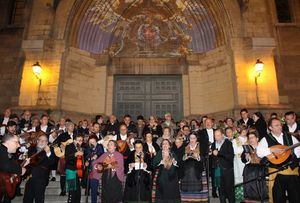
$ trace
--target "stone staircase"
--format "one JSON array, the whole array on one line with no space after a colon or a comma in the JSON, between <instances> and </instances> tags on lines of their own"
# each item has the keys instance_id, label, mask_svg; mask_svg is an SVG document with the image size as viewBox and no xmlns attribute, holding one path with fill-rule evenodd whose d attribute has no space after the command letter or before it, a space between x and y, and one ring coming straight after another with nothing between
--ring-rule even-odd
<instances>
[{"instance_id":1,"label":"stone staircase","mask_svg":"<svg viewBox=\"0 0 300 203\"><path fill-rule=\"evenodd\" d=\"M45 203L67 203L67 200L68 196L59 196L60 192L60 186L59 177L56 177L56 181L49 181L49 183L46 189L45 196ZM21 197L15 197L12 201L12 203L22 203L23 201L23 196L19 196ZM86 196L84 195L85 189L82 189L81 192L81 203L85 203L86 201ZM210 203L215 203L219 202L219 199L215 198L211 198L210 201ZM22 182L21 187L21 193L24 194L24 192L25 182ZM89 197L88 201L89 203L91 202L91 198Z\"/></svg>"},{"instance_id":2,"label":"stone staircase","mask_svg":"<svg viewBox=\"0 0 300 203\"><path fill-rule=\"evenodd\" d=\"M60 187L59 176L58 178L57 176L56 181L49 181L49 183L46 189L45 196L45 203L66 203L68 198L68 196L59 196L60 192ZM21 197L15 197L12 201L12 203L19 203L23 202L23 196L19 196ZM81 192L81 203L85 203L86 201L86 196L84 195L85 189L82 189ZM21 193L24 194L24 192L25 182L22 182L21 187ZM88 202L91 202L90 197L89 198Z\"/></svg>"}]
</instances>

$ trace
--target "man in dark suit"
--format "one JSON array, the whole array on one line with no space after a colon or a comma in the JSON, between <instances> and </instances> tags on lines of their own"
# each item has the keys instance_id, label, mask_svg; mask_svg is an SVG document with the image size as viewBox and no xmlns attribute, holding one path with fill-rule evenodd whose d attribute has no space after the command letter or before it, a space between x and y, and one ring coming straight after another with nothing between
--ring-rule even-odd
<instances>
[{"instance_id":1,"label":"man in dark suit","mask_svg":"<svg viewBox=\"0 0 300 203\"><path fill-rule=\"evenodd\" d=\"M198 140L200 144L200 153L204 155L207 157L209 153L210 149L210 145L214 142L214 135L213 122L211 118L206 118L204 122L204 126L205 128L199 131L198 134ZM210 174L212 182L212 195L215 199L216 198L218 197L217 192L215 185L214 176L214 170L212 170L212 155L209 155L209 170Z\"/></svg>"},{"instance_id":2,"label":"man in dark suit","mask_svg":"<svg viewBox=\"0 0 300 203\"><path fill-rule=\"evenodd\" d=\"M36 132L41 131L42 131L47 134L51 134L50 133L52 129L52 127L53 126L49 125L49 119L48 115L43 114L41 117L40 121L40 125L36 127Z\"/></svg>"},{"instance_id":3,"label":"man in dark suit","mask_svg":"<svg viewBox=\"0 0 300 203\"><path fill-rule=\"evenodd\" d=\"M240 113L241 119L237 122L238 126L242 125L246 125L248 128L253 126L254 125L254 121L253 119L249 117L249 114L247 109L241 109Z\"/></svg>"},{"instance_id":4,"label":"man in dark suit","mask_svg":"<svg viewBox=\"0 0 300 203\"><path fill-rule=\"evenodd\" d=\"M23 168L13 160L12 161L12 156L17 150L20 147L19 140L18 136L9 134L5 134L2 139L2 143L0 146L0 172L4 172L12 174L20 175L22 174L23 175L26 171L25 166L29 164L29 160L25 163ZM7 203L11 202L10 201L10 200L3 191L0 191L0 202ZM6 186L2 185L1 184L1 188Z\"/></svg>"},{"instance_id":5,"label":"man in dark suit","mask_svg":"<svg viewBox=\"0 0 300 203\"><path fill-rule=\"evenodd\" d=\"M29 178L26 183L25 188L23 203L43 202L44 202L45 197L45 193L46 187L48 184L49 175L50 171L50 167L54 162L54 153L52 153L49 146L48 145L48 139L46 134L41 134L37 141L37 146L35 147L29 147L28 151L28 155L31 156L34 154L39 153L33 158L37 161L36 162L32 168L30 169Z\"/></svg>"},{"instance_id":6,"label":"man in dark suit","mask_svg":"<svg viewBox=\"0 0 300 203\"><path fill-rule=\"evenodd\" d=\"M283 132L289 133L290 134L294 136L300 141L300 134L299 136L300 130L300 123L298 122L297 121L297 117L295 112L291 111L285 113L285 118L286 124L283 125Z\"/></svg>"},{"instance_id":7,"label":"man in dark suit","mask_svg":"<svg viewBox=\"0 0 300 203\"><path fill-rule=\"evenodd\" d=\"M213 158L213 170L215 170L215 174L216 176L215 178L219 177L220 179L219 191L220 201L222 203L226 203L226 199L228 199L229 203L233 203L235 202L234 191L234 173L233 166L234 152L232 144L228 139L225 139L224 135L221 129L218 129L214 131L214 135L215 141L211 146Z\"/></svg>"}]
</instances>

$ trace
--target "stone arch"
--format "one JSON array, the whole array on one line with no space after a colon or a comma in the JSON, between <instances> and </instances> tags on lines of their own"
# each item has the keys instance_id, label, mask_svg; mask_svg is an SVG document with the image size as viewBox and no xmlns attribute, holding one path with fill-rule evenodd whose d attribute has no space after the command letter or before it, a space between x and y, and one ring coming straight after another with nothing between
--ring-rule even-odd
<instances>
[{"instance_id":1,"label":"stone arch","mask_svg":"<svg viewBox=\"0 0 300 203\"><path fill-rule=\"evenodd\" d=\"M201 1L189 0L190 6L195 6L200 4L208 14L204 16L209 19L213 23L210 25L203 23L197 27L197 31L202 32L206 29L208 31L206 35L213 32L216 36L215 45L208 50L211 50L218 47L224 45L229 45L229 39L233 36L235 32L233 22L231 18L231 14L227 10L228 7L230 10L237 8L237 2L233 3L232 1L227 1L224 3L221 1L216 0L208 1ZM83 33L79 33L80 25L82 19L89 12L88 9L98 1L90 0L84 0L86 1L78 0L74 0L71 10L69 14L65 29L65 36L66 47L78 47L78 35ZM91 35L95 37L96 29L92 29L88 30L89 34L85 33L82 39L83 41L88 40ZM204 35L203 39L200 39L202 44L208 44L207 40L212 40L208 37ZM236 15L235 17L233 21L237 21ZM89 51L90 47L86 47L87 51ZM206 48L203 52L207 51ZM102 0L103 3L106 0Z\"/></svg>"},{"instance_id":2,"label":"stone arch","mask_svg":"<svg viewBox=\"0 0 300 203\"><path fill-rule=\"evenodd\" d=\"M101 64L97 64L98 54L93 54L88 50L82 51L78 45L78 31L80 27L80 23L86 13L88 8L94 3L94 0L70 0L68 4L63 5L59 5L58 10L62 6L68 7L68 12L62 12L66 9L61 9L55 16L65 16L66 21L56 28L61 32L65 43L66 53L63 58L61 74L63 78L68 76L64 72L70 73L73 69L69 64L78 62L76 69L84 73L87 81L91 81L88 77L94 77L87 72L96 71L98 75L102 77L101 82L101 89L95 87L92 91L96 94L105 94L107 99L99 98L98 99L102 106L87 106L83 109L79 110L80 106L79 99L76 101L71 101L63 96L69 91L67 82L63 81L60 94L61 100L61 108L68 111L77 111L83 113L85 112L90 114L98 112L106 114L112 113L112 89L108 89L113 83L113 78L107 71L107 64L108 60ZM231 38L238 35L239 31L235 28L239 26L240 11L236 2L226 1L225 2L216 0L208 1L203 0L202 2L208 13L207 17L213 20L213 25L211 30L217 34L215 45L212 49L192 56L187 59L190 66L188 72L183 75L183 85L188 87L193 86L198 79L202 80L208 78L212 71L219 69L218 76L213 79L217 83L229 83L235 80L234 76L234 70L231 53ZM184 115L188 115L195 114L218 111L226 111L235 105L233 99L228 102L227 106L222 106L222 110L216 102L210 110L204 106L198 105L202 100L201 95L196 98L191 91L189 95L184 95L184 98L191 98L190 101L184 101ZM234 85L231 84L225 87L228 88L229 92L224 91L229 95L228 98L233 98ZM196 84L202 92L206 91L206 86ZM220 78L224 72L227 72L226 79ZM221 61L221 65L215 63L214 58ZM207 25L202 25L199 30L207 28ZM80 97L77 93L73 93L73 97ZM72 85L79 86L78 81ZM189 0L195 4L195 0ZM90 33L96 33L92 29ZM96 84L90 84L92 87ZM78 66L86 66L84 68ZM193 60L196 58L196 62ZM73 106L73 108L68 107Z\"/></svg>"}]
</instances>

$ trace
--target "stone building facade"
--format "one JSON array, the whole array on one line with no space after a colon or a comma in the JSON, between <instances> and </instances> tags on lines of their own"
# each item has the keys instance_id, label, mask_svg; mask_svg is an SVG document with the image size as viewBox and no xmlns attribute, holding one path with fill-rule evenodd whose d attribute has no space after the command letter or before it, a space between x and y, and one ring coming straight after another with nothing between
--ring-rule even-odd
<instances>
[{"instance_id":1,"label":"stone building facade","mask_svg":"<svg viewBox=\"0 0 300 203\"><path fill-rule=\"evenodd\" d=\"M240 108L246 107L253 111L258 109L265 112L282 111L289 109L300 111L300 32L300 2L296 0L209 0L177 0L159 1L155 0L133 1L117 0L113 1L97 0L1 0L0 39L0 69L1 75L0 108L10 106L17 110L30 109L36 111L51 111L54 117L69 116L76 118L98 114L107 115L120 112L151 114L163 114L164 108L180 116L211 115L217 117L232 116L238 114ZM264 68L255 86L255 77L254 66L258 58L264 62ZM42 65L41 84L32 71L32 65L38 61ZM175 75L178 82L171 82ZM174 86L175 91L168 96ZM117 79L123 77L124 81Z\"/></svg>"}]
</instances>

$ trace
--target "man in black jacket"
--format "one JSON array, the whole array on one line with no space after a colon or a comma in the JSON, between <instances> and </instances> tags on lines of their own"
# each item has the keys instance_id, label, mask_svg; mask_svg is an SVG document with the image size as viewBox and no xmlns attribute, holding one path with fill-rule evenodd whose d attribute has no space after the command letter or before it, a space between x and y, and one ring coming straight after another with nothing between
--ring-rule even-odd
<instances>
[{"instance_id":1,"label":"man in black jacket","mask_svg":"<svg viewBox=\"0 0 300 203\"><path fill-rule=\"evenodd\" d=\"M254 121L253 119L249 117L249 114L247 109L241 109L240 114L241 118L237 123L238 126L243 125L247 126L248 128L253 126L254 125Z\"/></svg>"},{"instance_id":2,"label":"man in black jacket","mask_svg":"<svg viewBox=\"0 0 300 203\"><path fill-rule=\"evenodd\" d=\"M205 128L199 131L198 134L198 141L200 144L200 153L204 155L207 157L210 150L210 146L214 141L214 135L213 122L211 118L206 118L204 122L204 126ZM212 155L209 155L209 166L209 170L211 178L212 186L212 195L215 199L216 198L218 197L217 192L215 185L214 176L214 170L212 170Z\"/></svg>"},{"instance_id":3,"label":"man in black jacket","mask_svg":"<svg viewBox=\"0 0 300 203\"><path fill-rule=\"evenodd\" d=\"M20 165L13 160L12 159L12 154L16 153L17 148L20 148L19 139L16 135L6 134L5 134L2 139L2 143L0 146L0 171L3 172L9 173L11 174L22 175L25 173L26 169L21 167ZM3 193L5 187L1 182L0 202L7 203L11 201L7 198L5 193ZM24 165L24 167L29 163L29 159Z\"/></svg>"},{"instance_id":4,"label":"man in black jacket","mask_svg":"<svg viewBox=\"0 0 300 203\"><path fill-rule=\"evenodd\" d=\"M37 146L35 147L29 147L28 152L29 157L37 153L38 153L34 158L36 163L33 163L33 165L30 169L29 178L26 183L25 188L23 203L30 203L37 202L42 203L43 201L44 203L46 186L48 185L48 181L49 177L51 163L52 165L54 161L54 153L52 153L49 146L48 145L48 139L46 135L47 134L41 134L37 141Z\"/></svg>"},{"instance_id":5,"label":"man in black jacket","mask_svg":"<svg viewBox=\"0 0 300 203\"><path fill-rule=\"evenodd\" d=\"M211 150L212 148L213 162L213 170L215 170L215 178L218 177L220 178L219 192L220 200L221 203L226 203L226 199L228 199L229 203L233 203L235 202L234 191L234 173L233 166L234 152L232 144L229 140L225 138L221 129L218 129L214 131L214 135L215 141L212 145Z\"/></svg>"},{"instance_id":6,"label":"man in black jacket","mask_svg":"<svg viewBox=\"0 0 300 203\"><path fill-rule=\"evenodd\" d=\"M288 134L295 136L300 142L300 123L298 122L297 121L297 117L295 112L291 111L285 113L285 118L286 124L283 125L283 132L290 133Z\"/></svg>"}]
</instances>

